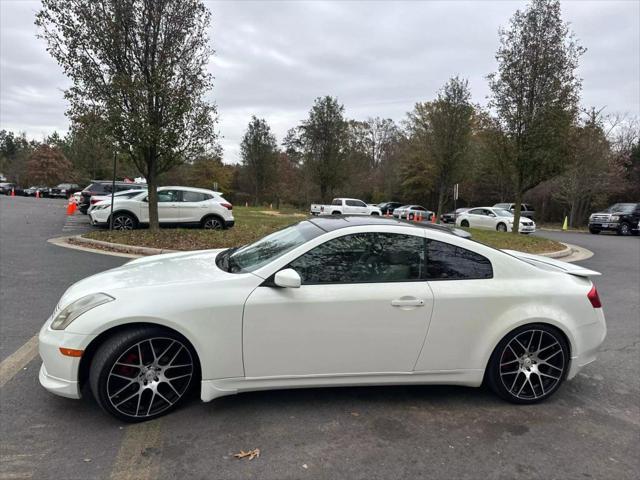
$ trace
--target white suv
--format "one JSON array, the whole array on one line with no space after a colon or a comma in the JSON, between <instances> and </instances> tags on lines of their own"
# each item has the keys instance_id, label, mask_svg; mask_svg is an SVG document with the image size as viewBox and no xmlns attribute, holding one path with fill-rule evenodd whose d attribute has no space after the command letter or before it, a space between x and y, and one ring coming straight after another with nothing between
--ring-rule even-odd
<instances>
[{"instance_id":1,"label":"white suv","mask_svg":"<svg viewBox=\"0 0 640 480\"><path fill-rule=\"evenodd\" d=\"M231 204L224 199L219 192L199 188L166 186L158 188L158 215L160 224L195 224L207 229L219 229L232 227L234 223ZM117 230L130 230L135 228L140 224L149 224L148 192L142 192L131 198L115 197L113 211L113 228ZM107 199L94 205L90 215L92 225L109 226L111 200Z\"/></svg>"}]
</instances>

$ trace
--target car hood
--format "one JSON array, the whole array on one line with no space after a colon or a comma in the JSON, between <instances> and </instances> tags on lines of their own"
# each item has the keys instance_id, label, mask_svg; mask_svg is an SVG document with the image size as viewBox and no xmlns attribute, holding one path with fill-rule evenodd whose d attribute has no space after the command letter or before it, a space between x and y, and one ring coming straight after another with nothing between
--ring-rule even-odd
<instances>
[{"instance_id":1,"label":"car hood","mask_svg":"<svg viewBox=\"0 0 640 480\"><path fill-rule=\"evenodd\" d=\"M117 297L117 290L163 285L190 283L217 280L234 275L217 268L215 261L216 256L226 249L217 249L188 252L181 252L150 256L136 259L120 267L103 272L86 278L72 285L63 295L58 306L63 308L70 303L86 295L100 292L110 294Z\"/></svg>"}]
</instances>

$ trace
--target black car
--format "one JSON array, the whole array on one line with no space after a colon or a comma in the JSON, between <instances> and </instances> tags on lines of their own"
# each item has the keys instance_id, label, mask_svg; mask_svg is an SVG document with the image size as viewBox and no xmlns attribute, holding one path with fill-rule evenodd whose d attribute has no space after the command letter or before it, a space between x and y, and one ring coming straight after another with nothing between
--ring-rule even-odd
<instances>
[{"instance_id":1,"label":"black car","mask_svg":"<svg viewBox=\"0 0 640 480\"><path fill-rule=\"evenodd\" d=\"M456 212L451 212L445 213L441 215L440 220L444 223L450 224L454 224L457 216L466 211L470 209L468 208L459 208L454 211Z\"/></svg>"},{"instance_id":2,"label":"black car","mask_svg":"<svg viewBox=\"0 0 640 480\"><path fill-rule=\"evenodd\" d=\"M378 204L379 209L380 208L382 215L392 215L394 210L399 207L404 205L404 203L398 202L385 202Z\"/></svg>"},{"instance_id":3,"label":"black car","mask_svg":"<svg viewBox=\"0 0 640 480\"><path fill-rule=\"evenodd\" d=\"M79 207L79 209L83 214L87 214L89 208L91 203L91 197L94 195L111 195L113 182L110 180L93 180L81 193L81 197ZM146 184L129 182L115 181L115 191L117 192L135 189L143 189L147 187Z\"/></svg>"},{"instance_id":4,"label":"black car","mask_svg":"<svg viewBox=\"0 0 640 480\"><path fill-rule=\"evenodd\" d=\"M590 215L588 225L590 233L597 234L603 231L614 231L619 235L638 234L640 228L639 224L640 220L640 203L616 203L603 211L594 213Z\"/></svg>"},{"instance_id":5,"label":"black car","mask_svg":"<svg viewBox=\"0 0 640 480\"><path fill-rule=\"evenodd\" d=\"M54 198L70 198L73 194L82 190L77 184L69 183L62 183L54 187L49 189L48 196Z\"/></svg>"},{"instance_id":6,"label":"black car","mask_svg":"<svg viewBox=\"0 0 640 480\"><path fill-rule=\"evenodd\" d=\"M24 193L23 189L19 186L13 183L10 183L6 182L4 183L0 183L0 193L6 195L11 195L13 191L15 195L23 195Z\"/></svg>"}]
</instances>

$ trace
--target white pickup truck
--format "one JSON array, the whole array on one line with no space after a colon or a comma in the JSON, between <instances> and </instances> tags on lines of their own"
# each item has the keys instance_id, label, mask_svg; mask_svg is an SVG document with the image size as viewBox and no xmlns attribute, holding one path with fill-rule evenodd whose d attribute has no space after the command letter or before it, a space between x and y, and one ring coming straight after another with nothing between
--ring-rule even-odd
<instances>
[{"instance_id":1,"label":"white pickup truck","mask_svg":"<svg viewBox=\"0 0 640 480\"><path fill-rule=\"evenodd\" d=\"M334 198L330 205L312 204L310 208L310 213L313 215L381 215L381 210L377 206L369 205L359 199L345 198Z\"/></svg>"}]
</instances>

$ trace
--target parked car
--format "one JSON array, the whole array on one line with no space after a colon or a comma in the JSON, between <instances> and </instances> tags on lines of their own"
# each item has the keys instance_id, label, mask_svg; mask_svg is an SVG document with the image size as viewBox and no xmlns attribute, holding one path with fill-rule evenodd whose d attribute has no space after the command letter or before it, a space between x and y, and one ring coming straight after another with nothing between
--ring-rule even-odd
<instances>
[{"instance_id":1,"label":"parked car","mask_svg":"<svg viewBox=\"0 0 640 480\"><path fill-rule=\"evenodd\" d=\"M384 202L377 205L380 209L382 215L392 215L394 210L404 205L404 204L399 202L395 202L391 201L393 202Z\"/></svg>"},{"instance_id":2,"label":"parked car","mask_svg":"<svg viewBox=\"0 0 640 480\"><path fill-rule=\"evenodd\" d=\"M597 234L603 231L615 231L618 235L638 234L640 229L640 203L616 203L605 210L601 212L590 214L588 226L590 233Z\"/></svg>"},{"instance_id":3,"label":"parked car","mask_svg":"<svg viewBox=\"0 0 640 480\"><path fill-rule=\"evenodd\" d=\"M4 194L5 195L11 195L12 191L13 191L15 195L23 195L23 188L14 183L4 182L0 184L0 193Z\"/></svg>"},{"instance_id":4,"label":"parked car","mask_svg":"<svg viewBox=\"0 0 640 480\"><path fill-rule=\"evenodd\" d=\"M504 232L511 232L513 228L514 217L512 213L504 209L492 207L471 208L457 216L456 225L458 226L494 230ZM534 221L527 218L520 217L519 233L530 233L535 232L536 228Z\"/></svg>"},{"instance_id":5,"label":"parked car","mask_svg":"<svg viewBox=\"0 0 640 480\"><path fill-rule=\"evenodd\" d=\"M107 195L95 195L91 197L90 201L90 205L88 209L89 214L95 207L107 204L110 208L111 202L111 194ZM147 191L145 187L144 189L126 190L114 193L114 204L116 199L127 198L132 198L138 195Z\"/></svg>"},{"instance_id":6,"label":"parked car","mask_svg":"<svg viewBox=\"0 0 640 480\"><path fill-rule=\"evenodd\" d=\"M31 186L23 191L23 195L26 196L31 196L35 197L37 192L39 197L44 197L48 195L48 192L49 188L44 186Z\"/></svg>"},{"instance_id":7,"label":"parked car","mask_svg":"<svg viewBox=\"0 0 640 480\"><path fill-rule=\"evenodd\" d=\"M171 187L158 187L158 215L160 224L189 224L198 225L206 229L218 229L229 228L234 225L234 218L232 212L232 205L223 198L220 193L209 190L187 187ZM131 198L120 198L114 199L113 219L113 228L117 230L129 230L137 228L141 224L149 224L148 192L144 191ZM96 205L90 213L91 223L97 226L107 226L110 222L110 202L104 200L100 206Z\"/></svg>"},{"instance_id":8,"label":"parked car","mask_svg":"<svg viewBox=\"0 0 640 480\"><path fill-rule=\"evenodd\" d=\"M80 186L76 184L72 183L62 183L54 187L49 189L48 196L52 198L67 198L67 199L75 193L82 190Z\"/></svg>"},{"instance_id":9,"label":"parked car","mask_svg":"<svg viewBox=\"0 0 640 480\"><path fill-rule=\"evenodd\" d=\"M459 208L452 212L442 214L440 220L444 223L451 224L455 224L455 221L458 215L469 210L469 208Z\"/></svg>"},{"instance_id":10,"label":"parked car","mask_svg":"<svg viewBox=\"0 0 640 480\"><path fill-rule=\"evenodd\" d=\"M152 419L173 410L196 388L202 401L251 390L332 386L419 384L449 384L479 387L484 381L502 398L513 403L529 404L545 400L595 359L606 334L606 323L598 293L590 278L599 272L541 256L494 249L427 224L409 224L382 216L313 217L240 248L173 253L136 259L124 265L77 282L66 291L39 333L39 352L43 361L39 375L41 385L54 394L78 399L85 385L105 411L124 421L137 422Z\"/></svg>"},{"instance_id":11,"label":"parked car","mask_svg":"<svg viewBox=\"0 0 640 480\"><path fill-rule=\"evenodd\" d=\"M420 205L405 205L397 208L393 211L393 216L400 219L414 220L416 216L420 215L426 220L431 220L432 215L435 213L431 211Z\"/></svg>"},{"instance_id":12,"label":"parked car","mask_svg":"<svg viewBox=\"0 0 640 480\"><path fill-rule=\"evenodd\" d=\"M334 198L330 205L312 204L310 208L310 213L313 215L339 215L343 214L356 215L381 215L381 211L379 207L374 205L369 205L359 199L347 198Z\"/></svg>"},{"instance_id":13,"label":"parked car","mask_svg":"<svg viewBox=\"0 0 640 480\"><path fill-rule=\"evenodd\" d=\"M87 215L90 204L90 198L95 195L106 195L111 193L113 182L110 180L93 180L81 193L81 199L79 205L79 210L83 213ZM117 181L115 184L116 192L120 191L145 188L147 184Z\"/></svg>"},{"instance_id":14,"label":"parked car","mask_svg":"<svg viewBox=\"0 0 640 480\"><path fill-rule=\"evenodd\" d=\"M522 203L521 206L521 216L529 218L533 220L535 216L535 209L531 205ZM515 203L498 203L493 206L493 208L500 208L509 211L514 214L515 210Z\"/></svg>"}]
</instances>

